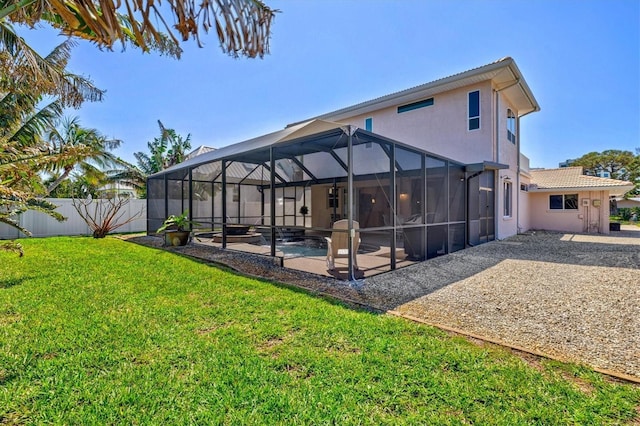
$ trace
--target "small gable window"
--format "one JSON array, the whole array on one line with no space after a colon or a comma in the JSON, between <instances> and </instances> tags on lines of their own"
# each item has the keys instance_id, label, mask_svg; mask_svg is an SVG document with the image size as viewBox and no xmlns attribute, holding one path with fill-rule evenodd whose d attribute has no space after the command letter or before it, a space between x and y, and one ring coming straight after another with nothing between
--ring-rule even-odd
<instances>
[{"instance_id":1,"label":"small gable window","mask_svg":"<svg viewBox=\"0 0 640 426\"><path fill-rule=\"evenodd\" d=\"M373 119L370 117L365 119L365 130L370 132L374 131L372 130L373 124Z\"/></svg>"},{"instance_id":2,"label":"small gable window","mask_svg":"<svg viewBox=\"0 0 640 426\"><path fill-rule=\"evenodd\" d=\"M432 106L434 105L434 98L429 98L424 100L403 105L397 107L397 111L398 113L402 113L425 107Z\"/></svg>"},{"instance_id":3,"label":"small gable window","mask_svg":"<svg viewBox=\"0 0 640 426\"><path fill-rule=\"evenodd\" d=\"M474 91L468 93L468 130L475 130L480 128L480 91Z\"/></svg>"},{"instance_id":4,"label":"small gable window","mask_svg":"<svg viewBox=\"0 0 640 426\"><path fill-rule=\"evenodd\" d=\"M507 109L507 136L508 140L514 144L516 144L516 119L515 115L511 109Z\"/></svg>"}]
</instances>

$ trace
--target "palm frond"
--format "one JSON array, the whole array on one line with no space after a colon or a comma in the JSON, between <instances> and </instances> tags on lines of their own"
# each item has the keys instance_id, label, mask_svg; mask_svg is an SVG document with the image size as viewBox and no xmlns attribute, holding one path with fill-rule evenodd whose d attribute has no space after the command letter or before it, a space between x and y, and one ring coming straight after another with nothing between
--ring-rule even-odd
<instances>
[{"instance_id":1,"label":"palm frond","mask_svg":"<svg viewBox=\"0 0 640 426\"><path fill-rule=\"evenodd\" d=\"M77 108L84 102L88 101L93 102L102 100L105 92L97 88L92 81L82 76L71 73L66 69L72 47L76 44L70 38L59 45L48 55L44 58L15 33L13 27L7 23L0 21L0 50L4 50L9 54L9 58L5 59L3 68L7 75L0 76L0 90L16 93L25 92L47 94L59 97L63 105Z\"/></svg>"},{"instance_id":2,"label":"palm frond","mask_svg":"<svg viewBox=\"0 0 640 426\"><path fill-rule=\"evenodd\" d=\"M201 47L200 35L201 31L207 32L214 26L222 50L232 56L261 57L269 51L270 28L276 12L258 0L210 0L198 2L191 0L167 0L175 24L170 25L162 14L158 4L152 0L69 0L31 0L23 2L23 6L6 15L13 22L25 23L32 26L43 18L66 34L72 36L82 36L91 40L102 47L112 48L114 42L119 41L124 44L133 39L136 45L147 51L158 45L165 46L168 40L160 32L165 30L169 38L177 47L178 39L174 33L174 29L183 41L193 38ZM127 18L129 26L121 25L123 20L119 16ZM156 25L161 25L161 30L156 29ZM178 57L180 51L175 51Z\"/></svg>"},{"instance_id":3,"label":"palm frond","mask_svg":"<svg viewBox=\"0 0 640 426\"><path fill-rule=\"evenodd\" d=\"M53 126L53 123L63 114L63 108L62 103L56 100L43 107L23 121L21 126L15 130L14 134L7 139L19 141L23 143L23 145L31 145L40 139L40 135Z\"/></svg>"}]
</instances>

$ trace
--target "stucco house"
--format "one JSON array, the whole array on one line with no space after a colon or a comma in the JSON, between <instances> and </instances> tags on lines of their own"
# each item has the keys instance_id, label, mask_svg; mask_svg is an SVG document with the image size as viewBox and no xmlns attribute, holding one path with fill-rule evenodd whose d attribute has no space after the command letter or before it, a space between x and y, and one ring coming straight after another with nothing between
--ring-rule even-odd
<instances>
[{"instance_id":1,"label":"stucco house","mask_svg":"<svg viewBox=\"0 0 640 426\"><path fill-rule=\"evenodd\" d=\"M640 197L636 197L628 198L626 199L621 197L617 197L616 200L618 209L619 208L640 208Z\"/></svg>"},{"instance_id":2,"label":"stucco house","mask_svg":"<svg viewBox=\"0 0 640 426\"><path fill-rule=\"evenodd\" d=\"M148 179L148 232L153 233L167 216L189 209L191 217L212 233L212 244L225 248L264 254L282 259L283 266L326 273L326 248L320 244L336 232L347 234L346 259L340 267L349 279L371 275L496 239L502 239L536 226L540 212L528 210L538 205L544 186L543 175L528 170L528 161L520 152L520 127L522 117L541 109L513 59L508 57L487 65L291 124L282 130L197 155ZM235 224L252 225L249 235L235 236ZM306 242L293 248L288 245L290 237L304 235ZM584 199L595 200L594 187L585 187L580 193ZM333 225L340 220L345 225L345 229L335 230ZM585 222L593 230L591 209Z\"/></svg>"},{"instance_id":3,"label":"stucco house","mask_svg":"<svg viewBox=\"0 0 640 426\"><path fill-rule=\"evenodd\" d=\"M618 197L633 189L634 185L630 182L584 175L582 167L566 167L555 169L532 170L527 173L523 171L520 197L524 212L521 216L521 230L538 229L558 231L596 233L609 234L609 201L611 197Z\"/></svg>"}]
</instances>

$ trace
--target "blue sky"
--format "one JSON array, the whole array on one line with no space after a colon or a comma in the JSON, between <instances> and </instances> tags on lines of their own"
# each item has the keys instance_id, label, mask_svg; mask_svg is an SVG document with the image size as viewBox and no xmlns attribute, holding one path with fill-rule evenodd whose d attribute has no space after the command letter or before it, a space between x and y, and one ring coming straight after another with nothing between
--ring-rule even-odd
<instances>
[{"instance_id":1,"label":"blue sky","mask_svg":"<svg viewBox=\"0 0 640 426\"><path fill-rule=\"evenodd\" d=\"M220 147L283 128L287 124L490 63L506 55L514 58L543 110L521 119L522 151L530 157L532 167L556 168L559 162L588 152L609 149L635 150L640 144L640 2L636 0L596 1L529 1L321 0L287 1L266 0L267 5L280 10L272 28L271 54L261 59L233 59L220 52L216 38L204 37L206 46L200 50L194 42L186 42L182 59L176 60L134 50L108 52L82 41L74 50L69 70L92 78L98 87L108 90L105 100L68 113L79 116L83 125L125 142L116 154L134 163L133 151L147 151L146 143L158 135L157 119L182 134L192 133L192 146L206 145ZM22 35L44 55L62 40L53 30L44 28L20 31Z\"/></svg>"}]
</instances>

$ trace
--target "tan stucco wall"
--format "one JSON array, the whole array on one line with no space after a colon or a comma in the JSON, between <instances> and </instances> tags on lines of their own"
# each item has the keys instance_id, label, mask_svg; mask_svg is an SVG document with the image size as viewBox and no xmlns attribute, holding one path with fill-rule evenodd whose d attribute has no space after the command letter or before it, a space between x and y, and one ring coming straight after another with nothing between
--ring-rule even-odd
<instances>
[{"instance_id":1,"label":"tan stucco wall","mask_svg":"<svg viewBox=\"0 0 640 426\"><path fill-rule=\"evenodd\" d=\"M569 191L567 192L529 192L531 218L531 229L535 229L581 233L583 232L609 234L609 191L599 191L585 192ZM564 194L578 193L579 203L578 210L549 210L549 196ZM600 199L600 206L595 208L592 201ZM584 205L582 200L588 200L588 205Z\"/></svg>"},{"instance_id":2,"label":"tan stucco wall","mask_svg":"<svg viewBox=\"0 0 640 426\"><path fill-rule=\"evenodd\" d=\"M334 209L328 206L328 200L327 189L333 185L315 185L311 187L311 202L310 206L311 216L311 227L331 228L331 216L333 213ZM344 198L343 194L344 188L344 184L337 185L340 196L338 201L340 207L336 209L338 214L342 216Z\"/></svg>"},{"instance_id":3,"label":"tan stucco wall","mask_svg":"<svg viewBox=\"0 0 640 426\"><path fill-rule=\"evenodd\" d=\"M617 207L620 208L627 208L640 207L640 201L630 200L629 199L625 200L621 200L617 201Z\"/></svg>"},{"instance_id":4,"label":"tan stucco wall","mask_svg":"<svg viewBox=\"0 0 640 426\"><path fill-rule=\"evenodd\" d=\"M365 129L365 118L373 118L373 132L419 148L426 151L464 163L471 163L493 159L492 140L493 123L491 83L487 81L476 85L434 95L434 105L398 114L396 106L340 120L340 121ZM480 89L481 103L481 123L479 130L467 131L468 122L467 115L468 92Z\"/></svg>"},{"instance_id":5,"label":"tan stucco wall","mask_svg":"<svg viewBox=\"0 0 640 426\"><path fill-rule=\"evenodd\" d=\"M518 188L518 194L519 198L518 203L519 203L518 232L524 232L528 231L531 227L530 210L531 209L530 196L529 192L523 191ZM520 175L520 184L530 185L530 179L526 176Z\"/></svg>"}]
</instances>

